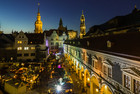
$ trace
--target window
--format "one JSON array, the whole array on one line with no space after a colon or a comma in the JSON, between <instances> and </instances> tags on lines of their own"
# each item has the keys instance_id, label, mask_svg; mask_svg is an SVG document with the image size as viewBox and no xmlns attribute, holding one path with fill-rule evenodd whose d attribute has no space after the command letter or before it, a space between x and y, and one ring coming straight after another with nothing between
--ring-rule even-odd
<instances>
[{"instance_id":1,"label":"window","mask_svg":"<svg viewBox=\"0 0 140 94\"><path fill-rule=\"evenodd\" d=\"M57 41L56 43L57 47L59 44Z\"/></svg>"},{"instance_id":2,"label":"window","mask_svg":"<svg viewBox=\"0 0 140 94\"><path fill-rule=\"evenodd\" d=\"M94 68L94 60L92 60L92 65Z\"/></svg>"},{"instance_id":3,"label":"window","mask_svg":"<svg viewBox=\"0 0 140 94\"><path fill-rule=\"evenodd\" d=\"M22 41L17 41L18 44L22 44Z\"/></svg>"},{"instance_id":4,"label":"window","mask_svg":"<svg viewBox=\"0 0 140 94\"><path fill-rule=\"evenodd\" d=\"M25 53L24 56L29 56L29 54L27 53Z\"/></svg>"},{"instance_id":5,"label":"window","mask_svg":"<svg viewBox=\"0 0 140 94\"><path fill-rule=\"evenodd\" d=\"M24 47L24 50L29 50L29 47Z\"/></svg>"},{"instance_id":6,"label":"window","mask_svg":"<svg viewBox=\"0 0 140 94\"><path fill-rule=\"evenodd\" d=\"M23 55L21 54L17 54L17 57L21 57Z\"/></svg>"},{"instance_id":7,"label":"window","mask_svg":"<svg viewBox=\"0 0 140 94\"><path fill-rule=\"evenodd\" d=\"M89 41L87 41L87 46L89 46Z\"/></svg>"},{"instance_id":8,"label":"window","mask_svg":"<svg viewBox=\"0 0 140 94\"><path fill-rule=\"evenodd\" d=\"M85 62L85 52L83 52L83 59Z\"/></svg>"},{"instance_id":9,"label":"window","mask_svg":"<svg viewBox=\"0 0 140 94\"><path fill-rule=\"evenodd\" d=\"M51 45L54 45L53 41L52 43L51 41Z\"/></svg>"},{"instance_id":10,"label":"window","mask_svg":"<svg viewBox=\"0 0 140 94\"><path fill-rule=\"evenodd\" d=\"M31 50L35 50L35 47L31 47Z\"/></svg>"},{"instance_id":11,"label":"window","mask_svg":"<svg viewBox=\"0 0 140 94\"><path fill-rule=\"evenodd\" d=\"M108 68L108 76L111 77L112 77L112 72L111 68Z\"/></svg>"},{"instance_id":12,"label":"window","mask_svg":"<svg viewBox=\"0 0 140 94\"><path fill-rule=\"evenodd\" d=\"M62 43L60 41L60 46L62 46Z\"/></svg>"},{"instance_id":13,"label":"window","mask_svg":"<svg viewBox=\"0 0 140 94\"><path fill-rule=\"evenodd\" d=\"M22 50L22 47L18 47L17 50Z\"/></svg>"},{"instance_id":14,"label":"window","mask_svg":"<svg viewBox=\"0 0 140 94\"><path fill-rule=\"evenodd\" d=\"M108 39L107 43L107 47L110 48L111 48L112 45L110 41Z\"/></svg>"},{"instance_id":15,"label":"window","mask_svg":"<svg viewBox=\"0 0 140 94\"><path fill-rule=\"evenodd\" d=\"M134 93L136 94L140 94L140 81L138 81L134 79Z\"/></svg>"},{"instance_id":16,"label":"window","mask_svg":"<svg viewBox=\"0 0 140 94\"><path fill-rule=\"evenodd\" d=\"M35 53L31 53L31 56L35 56Z\"/></svg>"},{"instance_id":17,"label":"window","mask_svg":"<svg viewBox=\"0 0 140 94\"><path fill-rule=\"evenodd\" d=\"M106 74L107 70L106 72L106 66L104 66L104 73L106 76L107 72Z\"/></svg>"},{"instance_id":18,"label":"window","mask_svg":"<svg viewBox=\"0 0 140 94\"><path fill-rule=\"evenodd\" d=\"M65 40L65 38L62 39Z\"/></svg>"},{"instance_id":19,"label":"window","mask_svg":"<svg viewBox=\"0 0 140 94\"><path fill-rule=\"evenodd\" d=\"M53 40L52 38L51 40Z\"/></svg>"},{"instance_id":20,"label":"window","mask_svg":"<svg viewBox=\"0 0 140 94\"><path fill-rule=\"evenodd\" d=\"M130 77L125 75L124 76L124 86L130 90Z\"/></svg>"},{"instance_id":21,"label":"window","mask_svg":"<svg viewBox=\"0 0 140 94\"><path fill-rule=\"evenodd\" d=\"M24 36L21 37L24 38Z\"/></svg>"}]
</instances>

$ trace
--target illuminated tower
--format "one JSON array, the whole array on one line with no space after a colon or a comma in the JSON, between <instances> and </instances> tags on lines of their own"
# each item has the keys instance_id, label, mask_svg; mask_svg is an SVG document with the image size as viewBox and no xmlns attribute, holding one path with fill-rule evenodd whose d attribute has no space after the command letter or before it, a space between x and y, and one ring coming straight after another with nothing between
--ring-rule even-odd
<instances>
[{"instance_id":1,"label":"illuminated tower","mask_svg":"<svg viewBox=\"0 0 140 94\"><path fill-rule=\"evenodd\" d=\"M43 33L43 32L42 28L43 24L41 20L41 18L39 10L39 6L40 4L38 2L38 7L37 20L35 22L35 28L34 32L37 33Z\"/></svg>"},{"instance_id":2,"label":"illuminated tower","mask_svg":"<svg viewBox=\"0 0 140 94\"><path fill-rule=\"evenodd\" d=\"M80 38L83 38L83 35L87 34L86 33L85 18L82 10L82 14L80 20L81 21L80 26Z\"/></svg>"}]
</instances>

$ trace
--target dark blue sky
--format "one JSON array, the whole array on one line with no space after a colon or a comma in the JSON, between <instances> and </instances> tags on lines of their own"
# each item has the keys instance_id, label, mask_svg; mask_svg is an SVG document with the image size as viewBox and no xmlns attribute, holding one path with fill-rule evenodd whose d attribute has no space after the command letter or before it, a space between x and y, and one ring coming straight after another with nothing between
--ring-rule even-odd
<instances>
[{"instance_id":1,"label":"dark blue sky","mask_svg":"<svg viewBox=\"0 0 140 94\"><path fill-rule=\"evenodd\" d=\"M1 30L5 31L3 32L5 33L9 33L13 30L17 30L18 31L22 30L25 32L29 32L27 31L34 32L34 21L35 23L38 8L37 3L40 2L40 11L42 19L43 25L43 30L47 29L47 30L51 29L55 29L58 28L58 24L61 16L64 26L68 25L67 26L68 29L71 29L79 31L80 21L80 17L83 9L86 20L86 22L87 32L91 26L101 24L116 16L125 15L129 13L134 9L134 5L136 4L138 9L140 9L140 0L0 0L0 16Z\"/></svg>"}]
</instances>

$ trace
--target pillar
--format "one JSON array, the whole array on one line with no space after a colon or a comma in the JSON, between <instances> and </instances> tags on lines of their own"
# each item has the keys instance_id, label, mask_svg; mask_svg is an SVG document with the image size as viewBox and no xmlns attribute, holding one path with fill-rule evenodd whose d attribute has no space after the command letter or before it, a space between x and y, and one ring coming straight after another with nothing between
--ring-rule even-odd
<instances>
[{"instance_id":1,"label":"pillar","mask_svg":"<svg viewBox=\"0 0 140 94\"><path fill-rule=\"evenodd\" d=\"M90 94L94 94L93 91L93 83L90 79Z\"/></svg>"},{"instance_id":2,"label":"pillar","mask_svg":"<svg viewBox=\"0 0 140 94\"><path fill-rule=\"evenodd\" d=\"M86 79L87 81L86 75L86 71L85 69L84 76L84 87L88 86L86 85L87 83Z\"/></svg>"}]
</instances>

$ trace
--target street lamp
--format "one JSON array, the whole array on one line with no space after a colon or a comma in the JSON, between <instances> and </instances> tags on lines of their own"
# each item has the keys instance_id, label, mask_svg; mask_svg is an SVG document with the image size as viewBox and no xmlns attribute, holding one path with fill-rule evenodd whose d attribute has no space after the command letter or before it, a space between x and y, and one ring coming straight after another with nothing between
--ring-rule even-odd
<instances>
[{"instance_id":1,"label":"street lamp","mask_svg":"<svg viewBox=\"0 0 140 94\"><path fill-rule=\"evenodd\" d=\"M62 89L63 88L59 85L57 85L56 89L58 90L56 91L61 91Z\"/></svg>"}]
</instances>

